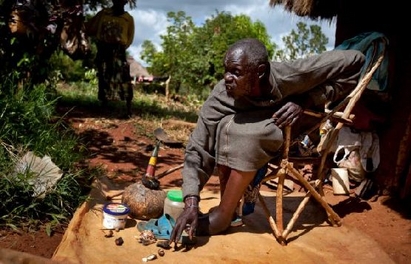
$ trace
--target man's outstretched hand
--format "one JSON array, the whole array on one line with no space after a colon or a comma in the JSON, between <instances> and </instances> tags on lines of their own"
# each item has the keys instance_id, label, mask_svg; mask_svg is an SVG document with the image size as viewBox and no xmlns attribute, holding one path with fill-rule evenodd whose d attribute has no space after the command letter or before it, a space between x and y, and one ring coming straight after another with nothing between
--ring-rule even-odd
<instances>
[{"instance_id":1,"label":"man's outstretched hand","mask_svg":"<svg viewBox=\"0 0 411 264\"><path fill-rule=\"evenodd\" d=\"M293 125L298 119L303 112L303 108L300 106L292 102L287 102L287 103L274 113L272 117L275 121L275 123L278 127L282 128L288 125Z\"/></svg>"},{"instance_id":2,"label":"man's outstretched hand","mask_svg":"<svg viewBox=\"0 0 411 264\"><path fill-rule=\"evenodd\" d=\"M195 234L198 224L198 206L196 207L186 207L182 213L180 215L176 221L176 224L173 229L170 238L170 244L174 242L175 246L179 242L182 234L185 229L188 234L191 241L192 240Z\"/></svg>"}]
</instances>

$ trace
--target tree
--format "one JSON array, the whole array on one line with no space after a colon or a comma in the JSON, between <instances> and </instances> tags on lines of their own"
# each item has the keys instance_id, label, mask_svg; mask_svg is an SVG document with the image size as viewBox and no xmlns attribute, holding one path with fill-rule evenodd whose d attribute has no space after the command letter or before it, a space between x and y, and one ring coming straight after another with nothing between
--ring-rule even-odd
<instances>
[{"instance_id":1,"label":"tree","mask_svg":"<svg viewBox=\"0 0 411 264\"><path fill-rule=\"evenodd\" d=\"M168 12L168 20L171 24L167 29L167 34L160 37L163 41L162 47L163 49L163 58L161 59L164 69L168 69L169 73L173 76L171 85L178 94L182 84L186 83L187 74L187 70L190 69L192 62L191 56L193 53L192 37L196 27L190 16L186 16L185 12L181 11L176 13L174 12Z\"/></svg>"},{"instance_id":2,"label":"tree","mask_svg":"<svg viewBox=\"0 0 411 264\"><path fill-rule=\"evenodd\" d=\"M328 39L322 32L320 26L316 25L310 25L308 29L306 24L300 21L297 25L298 32L293 29L290 34L282 38L285 45L284 50L277 50L274 56L274 59L282 61L287 60L292 60L309 56L313 54L318 54L324 52L326 49L326 44L328 43Z\"/></svg>"},{"instance_id":3,"label":"tree","mask_svg":"<svg viewBox=\"0 0 411 264\"><path fill-rule=\"evenodd\" d=\"M142 51L140 55L142 60L143 60L149 64L150 65L152 65L154 63L156 55L158 54L158 52L155 46L151 41L147 40L145 40L142 44Z\"/></svg>"},{"instance_id":4,"label":"tree","mask_svg":"<svg viewBox=\"0 0 411 264\"><path fill-rule=\"evenodd\" d=\"M84 16L83 11L96 10L101 6L106 6L112 2L109 0L74 0L70 1L54 0L50 1L42 0L23 1L9 0L0 0L0 34L2 37L0 40L0 76L6 78L18 81L25 80L27 84L33 84L40 83L46 80L51 69L49 61L54 52L62 48L62 42L67 44L65 51L71 50L67 53L73 60L77 59L78 53L70 53L73 46L78 47L76 51L82 51L84 56L88 51L88 47L83 50L80 47L85 47L84 42L87 42L87 38L80 32L84 26ZM136 0L128 0L130 8L136 8ZM62 39L69 34L69 39ZM72 45L77 42L78 45Z\"/></svg>"},{"instance_id":5,"label":"tree","mask_svg":"<svg viewBox=\"0 0 411 264\"><path fill-rule=\"evenodd\" d=\"M208 95L212 87L223 78L224 70L222 60L229 45L242 38L257 38L265 44L271 57L282 60L290 60L316 53L320 53L326 50L325 46L328 42L320 27L315 25L308 27L303 23L297 23L298 31L293 30L290 35L283 38L285 49L280 51L277 44L272 43L264 25L259 21L254 22L246 15L232 15L227 12L216 11L203 25L198 26L194 24L191 18L182 11L168 13L168 20L170 24L165 35L160 36L163 41L161 45L162 50L158 51L150 41L145 41L143 45L142 58L148 63L152 73L159 75L171 75L170 93L187 94L196 94L204 97Z\"/></svg>"},{"instance_id":6,"label":"tree","mask_svg":"<svg viewBox=\"0 0 411 264\"><path fill-rule=\"evenodd\" d=\"M272 43L265 27L260 21L253 22L247 15L238 15L234 16L229 13L216 11L216 14L206 21L203 27L199 28L197 37L200 38L199 43L204 43L207 47L208 55L207 53L206 60L208 58L210 70L208 71L209 75L204 77L211 82L208 83L213 86L223 77L223 68L222 59L229 45L243 38L257 38L263 42L267 47L270 57L273 53L274 44Z\"/></svg>"},{"instance_id":7,"label":"tree","mask_svg":"<svg viewBox=\"0 0 411 264\"><path fill-rule=\"evenodd\" d=\"M274 44L270 42L270 38L264 26L260 21L252 22L248 16L244 15L240 15L234 16L226 12L217 12L201 26L196 26L190 17L186 16L185 12L180 11L176 13L172 12L168 13L168 20L171 24L167 29L167 33L161 36L162 40L162 51L155 51L151 42L144 42L143 53L144 59L148 62L152 72L163 75L172 75L170 87L172 93L176 93L189 94L194 93L201 96L207 96L214 85L223 77L222 58L229 45L242 38L257 38L264 42L268 48L270 55L274 53ZM150 54L154 58L147 59Z\"/></svg>"}]
</instances>

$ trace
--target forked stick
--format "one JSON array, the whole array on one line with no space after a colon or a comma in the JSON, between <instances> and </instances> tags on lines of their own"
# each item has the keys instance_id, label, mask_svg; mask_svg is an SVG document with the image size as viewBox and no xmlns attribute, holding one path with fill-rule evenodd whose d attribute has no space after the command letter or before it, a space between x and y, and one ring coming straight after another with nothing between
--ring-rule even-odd
<instances>
[{"instance_id":1,"label":"forked stick","mask_svg":"<svg viewBox=\"0 0 411 264\"><path fill-rule=\"evenodd\" d=\"M183 168L184 164L181 164L173 168L171 168L163 172L156 176L157 179L159 179L179 169ZM106 195L106 200L112 200L112 199L121 195L124 193L124 190L122 190L110 195Z\"/></svg>"}]
</instances>

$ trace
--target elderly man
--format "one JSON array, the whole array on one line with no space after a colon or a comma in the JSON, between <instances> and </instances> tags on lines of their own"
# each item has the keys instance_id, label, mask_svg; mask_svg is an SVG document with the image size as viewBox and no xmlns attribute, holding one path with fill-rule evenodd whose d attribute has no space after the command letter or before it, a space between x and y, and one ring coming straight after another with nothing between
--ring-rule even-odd
<instances>
[{"instance_id":1,"label":"elderly man","mask_svg":"<svg viewBox=\"0 0 411 264\"><path fill-rule=\"evenodd\" d=\"M282 127L295 123L305 107L324 106L324 102L335 101L343 98L356 86L365 58L361 52L352 50L335 50L291 62L269 62L266 46L257 39L242 39L230 46L224 57L225 78L217 84L201 109L196 128L191 135L186 149L182 185L185 207L178 219L170 237L170 243L178 243L183 231L187 230L189 237L219 234L229 227L235 213L239 201L258 170L278 154L283 142ZM200 192L214 171L215 165L219 174L221 197L220 204L207 214L199 213Z\"/></svg>"}]
</instances>

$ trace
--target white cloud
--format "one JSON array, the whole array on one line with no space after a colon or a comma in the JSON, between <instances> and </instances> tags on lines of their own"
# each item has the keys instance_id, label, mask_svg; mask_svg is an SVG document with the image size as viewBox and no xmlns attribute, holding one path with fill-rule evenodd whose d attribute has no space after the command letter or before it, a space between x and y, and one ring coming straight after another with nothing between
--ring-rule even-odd
<instances>
[{"instance_id":1,"label":"white cloud","mask_svg":"<svg viewBox=\"0 0 411 264\"><path fill-rule=\"evenodd\" d=\"M209 17L216 14L216 11L223 12L229 12L234 15L241 14L247 15L254 21L260 20L265 26L269 35L272 37L272 41L281 46L282 44L282 37L289 34L292 29L296 29L296 24L301 21L310 24L315 24L322 27L322 31L329 39L328 50L334 46L335 38L335 23L327 21L313 21L309 19L299 17L284 10L282 6L274 8L270 7L268 0L228 0L224 1L218 0L205 1L201 0L180 0L176 1L162 0L153 0L147 1L141 0L137 2L137 8L128 12L133 16L135 23L135 35L133 43L128 51L134 56L136 60L146 64L140 59L141 45L144 40L151 40L160 50L161 40L160 35L164 35L168 26L167 17L167 13L171 11L175 12L180 11L184 11L186 15L191 17L195 23L201 24Z\"/></svg>"}]
</instances>

